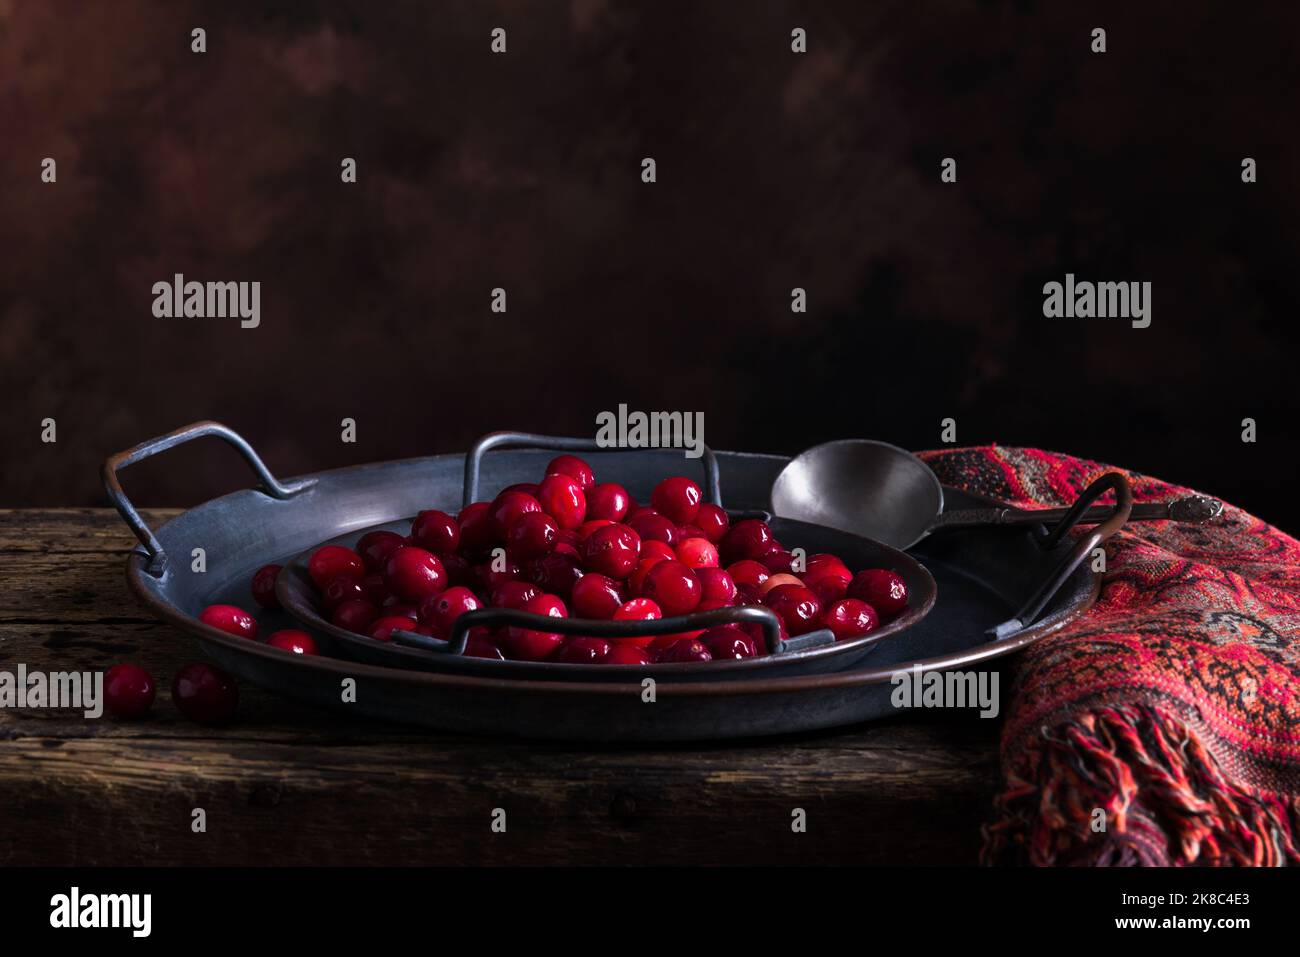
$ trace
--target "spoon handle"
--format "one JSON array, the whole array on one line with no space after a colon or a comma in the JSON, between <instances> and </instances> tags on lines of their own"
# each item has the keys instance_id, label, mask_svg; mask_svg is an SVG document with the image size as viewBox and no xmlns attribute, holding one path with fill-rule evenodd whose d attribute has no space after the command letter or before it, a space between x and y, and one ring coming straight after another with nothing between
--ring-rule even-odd
<instances>
[{"instance_id":1,"label":"spoon handle","mask_svg":"<svg viewBox=\"0 0 1300 957\"><path fill-rule=\"evenodd\" d=\"M931 526L931 532L942 529L990 525L1048 523L1057 522L1067 514L1069 508L1024 509L1006 507L992 508L964 509L941 513ZM1218 517L1222 512L1222 502L1205 496L1192 495L1166 503L1133 504L1129 520L1143 521L1170 520L1187 523L1200 524ZM1086 510L1079 520L1079 524L1095 524L1103 521L1113 513L1112 506L1095 506Z\"/></svg>"}]
</instances>

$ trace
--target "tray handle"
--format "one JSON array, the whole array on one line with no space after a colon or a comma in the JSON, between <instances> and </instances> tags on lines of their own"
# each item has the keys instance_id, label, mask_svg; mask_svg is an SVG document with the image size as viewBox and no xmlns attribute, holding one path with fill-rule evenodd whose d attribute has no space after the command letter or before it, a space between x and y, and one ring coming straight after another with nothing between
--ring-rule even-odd
<instances>
[{"instance_id":1,"label":"tray handle","mask_svg":"<svg viewBox=\"0 0 1300 957\"><path fill-rule=\"evenodd\" d=\"M102 467L102 476L106 491L115 508L146 550L148 557L146 570L155 577L161 577L166 567L167 557L160 543L124 492L117 473L122 469L166 450L201 437L212 436L219 437L238 450L258 477L265 493L278 499L287 499L314 485L316 480L305 480L285 484L278 481L245 439L229 428L215 421L200 421L147 441L107 458Z\"/></svg>"},{"instance_id":2,"label":"tray handle","mask_svg":"<svg viewBox=\"0 0 1300 957\"><path fill-rule=\"evenodd\" d=\"M1055 594L1098 545L1112 537L1128 520L1133 506L1131 487L1126 477L1118 472L1110 472L1096 479L1081 493L1062 519L1042 536L1040 543L1044 549L1052 549L1080 521L1091 504L1106 491L1115 489L1117 500L1109 518L1078 539L1070 551L1020 609L1014 617L989 629L986 633L990 640L1000 640L1011 636L1031 626Z\"/></svg>"},{"instance_id":3,"label":"tray handle","mask_svg":"<svg viewBox=\"0 0 1300 957\"><path fill-rule=\"evenodd\" d=\"M463 506L467 506L478 500L482 455L490 450L505 447L524 447L560 451L607 451L606 447L599 445L593 438L565 437L528 433L503 431L491 433L478 440L466 455L463 495ZM720 476L718 466L714 452L705 444L702 448L702 462L705 480L704 492L706 500L721 507Z\"/></svg>"},{"instance_id":4,"label":"tray handle","mask_svg":"<svg viewBox=\"0 0 1300 957\"><path fill-rule=\"evenodd\" d=\"M555 617L505 608L485 608L467 612L455 619L449 639L444 640L409 631L395 630L390 637L399 644L450 654L463 655L468 643L469 632L472 627L510 625L561 634L620 639L661 635L747 622L759 625L768 654L810 647L833 640L831 632L814 632L787 640L781 639L779 619L773 610L760 606L748 605L728 607L661 619L624 621Z\"/></svg>"}]
</instances>

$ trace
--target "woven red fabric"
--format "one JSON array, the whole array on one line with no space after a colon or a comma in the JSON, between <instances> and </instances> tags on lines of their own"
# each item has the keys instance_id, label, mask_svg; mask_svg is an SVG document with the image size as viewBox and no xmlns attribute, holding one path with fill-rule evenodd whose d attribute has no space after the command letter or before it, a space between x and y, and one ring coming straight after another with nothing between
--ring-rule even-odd
<instances>
[{"instance_id":1,"label":"woven red fabric","mask_svg":"<svg viewBox=\"0 0 1300 957\"><path fill-rule=\"evenodd\" d=\"M1131 523L1109 544L1102 590L1096 607L1069 627L1027 649L1011 661L1012 681L1000 747L1004 786L983 837L986 863L1069 864L1276 864L1300 861L1300 608L1300 542L1230 505L1213 524ZM1029 507L1066 504L1110 466L1040 450L990 446L921 453L944 483ZM1191 490L1122 469L1132 481L1135 501L1167 501Z\"/></svg>"}]
</instances>

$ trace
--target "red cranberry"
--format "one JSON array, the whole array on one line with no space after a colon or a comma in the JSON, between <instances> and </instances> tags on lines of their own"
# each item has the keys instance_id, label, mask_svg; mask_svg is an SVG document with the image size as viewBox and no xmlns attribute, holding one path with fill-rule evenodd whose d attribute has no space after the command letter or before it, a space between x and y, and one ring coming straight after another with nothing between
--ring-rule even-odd
<instances>
[{"instance_id":1,"label":"red cranberry","mask_svg":"<svg viewBox=\"0 0 1300 957\"><path fill-rule=\"evenodd\" d=\"M202 662L188 664L179 669L172 684L172 699L178 710L189 720L203 724L221 724L230 720L236 711L238 703L238 690L234 679L216 666Z\"/></svg>"},{"instance_id":2,"label":"red cranberry","mask_svg":"<svg viewBox=\"0 0 1300 957\"><path fill-rule=\"evenodd\" d=\"M737 592L735 583L728 572L716 567L695 568L695 573L701 584L701 604L708 602L713 607L727 607L734 603Z\"/></svg>"},{"instance_id":3,"label":"red cranberry","mask_svg":"<svg viewBox=\"0 0 1300 957\"><path fill-rule=\"evenodd\" d=\"M647 515L661 515L658 511L648 506L638 506L634 504L630 504L628 512L623 520L626 525L636 518Z\"/></svg>"},{"instance_id":4,"label":"red cranberry","mask_svg":"<svg viewBox=\"0 0 1300 957\"><path fill-rule=\"evenodd\" d=\"M251 580L251 592L256 603L263 608L274 609L280 607L279 601L276 593L276 582L282 566L276 564L268 564L258 569Z\"/></svg>"},{"instance_id":5,"label":"red cranberry","mask_svg":"<svg viewBox=\"0 0 1300 957\"><path fill-rule=\"evenodd\" d=\"M540 485L537 497L544 511L554 519L560 529L576 529L585 521L588 508L586 497L582 489L575 480L566 475L554 474L547 476Z\"/></svg>"},{"instance_id":6,"label":"red cranberry","mask_svg":"<svg viewBox=\"0 0 1300 957\"><path fill-rule=\"evenodd\" d=\"M494 560L470 568L470 586L478 593L490 595L498 587L508 581L520 580L524 574L524 569L520 564L512 561L500 561Z\"/></svg>"},{"instance_id":7,"label":"red cranberry","mask_svg":"<svg viewBox=\"0 0 1300 957\"><path fill-rule=\"evenodd\" d=\"M757 651L754 640L740 628L733 626L720 626L705 631L698 639L709 651L714 660L738 659L757 656Z\"/></svg>"},{"instance_id":8,"label":"red cranberry","mask_svg":"<svg viewBox=\"0 0 1300 957\"><path fill-rule=\"evenodd\" d=\"M659 514L644 513L628 519L627 525L636 531L642 540L655 541L660 541L671 547L677 542L677 526L664 516Z\"/></svg>"},{"instance_id":9,"label":"red cranberry","mask_svg":"<svg viewBox=\"0 0 1300 957\"><path fill-rule=\"evenodd\" d=\"M199 619L206 624L232 635L252 639L256 639L258 628L256 620L241 608L231 605L210 605L200 613Z\"/></svg>"},{"instance_id":10,"label":"red cranberry","mask_svg":"<svg viewBox=\"0 0 1300 957\"><path fill-rule=\"evenodd\" d=\"M679 561L664 561L657 564L649 570L643 586L646 596L655 600L668 616L687 614L697 608L702 596L702 588L698 578L690 567Z\"/></svg>"},{"instance_id":11,"label":"red cranberry","mask_svg":"<svg viewBox=\"0 0 1300 957\"><path fill-rule=\"evenodd\" d=\"M367 600L367 592L362 581L350 576L341 576L332 580L321 593L321 603L327 612L331 612L345 601L358 600Z\"/></svg>"},{"instance_id":12,"label":"red cranberry","mask_svg":"<svg viewBox=\"0 0 1300 957\"><path fill-rule=\"evenodd\" d=\"M266 641L267 645L297 654L304 655L317 655L317 644L311 635L299 629L284 629L272 633Z\"/></svg>"},{"instance_id":13,"label":"red cranberry","mask_svg":"<svg viewBox=\"0 0 1300 957\"><path fill-rule=\"evenodd\" d=\"M156 688L154 679L145 669L133 664L117 664L108 669L104 681L104 706L111 713L122 717L133 718L140 717L149 711L155 698Z\"/></svg>"},{"instance_id":14,"label":"red cranberry","mask_svg":"<svg viewBox=\"0 0 1300 957\"><path fill-rule=\"evenodd\" d=\"M739 626L753 641L757 656L769 654L765 635L761 626L755 622L743 622ZM789 639L790 634L784 621L778 617L779 633L779 638L784 641Z\"/></svg>"},{"instance_id":15,"label":"red cranberry","mask_svg":"<svg viewBox=\"0 0 1300 957\"><path fill-rule=\"evenodd\" d=\"M595 530L583 543L582 562L588 570L598 572L614 579L626 578L636 568L641 544L640 536L631 527L621 524L613 524Z\"/></svg>"},{"instance_id":16,"label":"red cranberry","mask_svg":"<svg viewBox=\"0 0 1300 957\"><path fill-rule=\"evenodd\" d=\"M593 532L602 527L606 527L616 523L610 520L597 519L585 521L577 530L577 535L579 543L586 540Z\"/></svg>"},{"instance_id":17,"label":"red cranberry","mask_svg":"<svg viewBox=\"0 0 1300 957\"><path fill-rule=\"evenodd\" d=\"M470 590L462 586L455 586L424 600L419 609L419 618L421 622L430 626L439 637L450 638L454 622L464 613L481 608L482 604L477 596Z\"/></svg>"},{"instance_id":18,"label":"red cranberry","mask_svg":"<svg viewBox=\"0 0 1300 957\"><path fill-rule=\"evenodd\" d=\"M365 600L377 606L381 606L391 598L391 593L384 581L381 573L373 572L365 576L361 583Z\"/></svg>"},{"instance_id":19,"label":"red cranberry","mask_svg":"<svg viewBox=\"0 0 1300 957\"><path fill-rule=\"evenodd\" d=\"M407 543L403 536L391 531L377 530L363 534L356 544L356 551L360 556L367 571L374 572L381 570L392 552Z\"/></svg>"},{"instance_id":20,"label":"red cranberry","mask_svg":"<svg viewBox=\"0 0 1300 957\"><path fill-rule=\"evenodd\" d=\"M440 510L424 510L418 513L411 527L411 535L412 543L436 555L443 556L454 553L459 546L461 533L458 523L453 517Z\"/></svg>"},{"instance_id":21,"label":"red cranberry","mask_svg":"<svg viewBox=\"0 0 1300 957\"><path fill-rule=\"evenodd\" d=\"M643 649L637 646L633 645L622 639L611 642L611 648L603 663L607 665L636 665L643 666L651 664L651 659Z\"/></svg>"},{"instance_id":22,"label":"red cranberry","mask_svg":"<svg viewBox=\"0 0 1300 957\"><path fill-rule=\"evenodd\" d=\"M704 628L688 631L656 636L646 645L646 651L654 661L662 660L661 655L671 646L682 641L697 640L704 632Z\"/></svg>"},{"instance_id":23,"label":"red cranberry","mask_svg":"<svg viewBox=\"0 0 1300 957\"><path fill-rule=\"evenodd\" d=\"M654 488L651 497L652 507L669 519L679 525L695 522L702 498L701 490L698 484L686 477L671 477L663 480Z\"/></svg>"},{"instance_id":24,"label":"red cranberry","mask_svg":"<svg viewBox=\"0 0 1300 957\"><path fill-rule=\"evenodd\" d=\"M824 573L832 572L848 579L853 577L846 564L837 556L827 553L818 553L808 557L806 562L805 577L819 577Z\"/></svg>"},{"instance_id":25,"label":"red cranberry","mask_svg":"<svg viewBox=\"0 0 1300 957\"><path fill-rule=\"evenodd\" d=\"M518 660L531 661L542 661L550 657L564 640L564 635L516 626L509 626L504 631L503 639L510 656ZM566 617L567 613L563 603L557 596L542 594L526 602L522 611L554 617Z\"/></svg>"},{"instance_id":26,"label":"red cranberry","mask_svg":"<svg viewBox=\"0 0 1300 957\"><path fill-rule=\"evenodd\" d=\"M491 517L496 540L504 540L511 526L520 516L532 512L541 512L542 508L536 497L520 491L504 491L491 504Z\"/></svg>"},{"instance_id":27,"label":"red cranberry","mask_svg":"<svg viewBox=\"0 0 1300 957\"><path fill-rule=\"evenodd\" d=\"M564 642L555 656L554 660L567 663L582 664L595 664L604 663L611 651L611 642L602 639L591 637L572 637Z\"/></svg>"},{"instance_id":28,"label":"red cranberry","mask_svg":"<svg viewBox=\"0 0 1300 957\"><path fill-rule=\"evenodd\" d=\"M488 629L480 626L470 630L464 654L469 657L483 658L493 660L505 660L505 655L490 633Z\"/></svg>"},{"instance_id":29,"label":"red cranberry","mask_svg":"<svg viewBox=\"0 0 1300 957\"><path fill-rule=\"evenodd\" d=\"M402 601L418 602L445 589L448 585L446 570L439 558L421 547L404 546L391 554L384 568L384 580L391 592Z\"/></svg>"},{"instance_id":30,"label":"red cranberry","mask_svg":"<svg viewBox=\"0 0 1300 957\"><path fill-rule=\"evenodd\" d=\"M701 530L709 541L716 545L722 541L730 527L729 517L724 509L717 505L703 501L700 505L694 522Z\"/></svg>"},{"instance_id":31,"label":"red cranberry","mask_svg":"<svg viewBox=\"0 0 1300 957\"><path fill-rule=\"evenodd\" d=\"M537 559L530 560L523 566L523 572L527 579L547 591L557 595L566 600L571 598L572 590L576 583L584 575L577 559L571 555L563 554L558 550Z\"/></svg>"},{"instance_id":32,"label":"red cranberry","mask_svg":"<svg viewBox=\"0 0 1300 957\"><path fill-rule=\"evenodd\" d=\"M694 569L712 568L718 566L719 558L717 550L713 544L703 537L691 537L679 542L676 548L676 555L685 564Z\"/></svg>"},{"instance_id":33,"label":"red cranberry","mask_svg":"<svg viewBox=\"0 0 1300 957\"><path fill-rule=\"evenodd\" d=\"M557 544L558 528L555 521L548 515L540 511L523 513L510 525L507 535L507 550L511 557L521 561L540 557L552 551Z\"/></svg>"},{"instance_id":34,"label":"red cranberry","mask_svg":"<svg viewBox=\"0 0 1300 957\"><path fill-rule=\"evenodd\" d=\"M440 556L448 576L449 585L463 585L467 586L471 584L470 562L461 554Z\"/></svg>"},{"instance_id":35,"label":"red cranberry","mask_svg":"<svg viewBox=\"0 0 1300 957\"><path fill-rule=\"evenodd\" d=\"M845 640L864 636L879 626L879 617L875 609L870 604L857 599L849 598L835 602L824 613L822 625L833 632L837 640Z\"/></svg>"},{"instance_id":36,"label":"red cranberry","mask_svg":"<svg viewBox=\"0 0 1300 957\"><path fill-rule=\"evenodd\" d=\"M780 573L772 575L759 586L757 590L760 600L765 600L766 595L775 588L785 585L794 585L803 587L803 582L797 576L787 573Z\"/></svg>"},{"instance_id":37,"label":"red cranberry","mask_svg":"<svg viewBox=\"0 0 1300 957\"><path fill-rule=\"evenodd\" d=\"M690 662L705 662L713 659L711 652L700 640L693 638L685 638L676 641L659 653L657 660L663 663Z\"/></svg>"},{"instance_id":38,"label":"red cranberry","mask_svg":"<svg viewBox=\"0 0 1300 957\"><path fill-rule=\"evenodd\" d=\"M630 507L631 499L625 488L617 483L605 483L594 486L586 495L587 510L586 514L587 520L602 519L617 522L623 521Z\"/></svg>"},{"instance_id":39,"label":"red cranberry","mask_svg":"<svg viewBox=\"0 0 1300 957\"><path fill-rule=\"evenodd\" d=\"M627 594L634 597L643 597L645 592L645 580L651 568L660 563L667 560L659 557L644 559L639 561L636 568L627 580Z\"/></svg>"},{"instance_id":40,"label":"red cranberry","mask_svg":"<svg viewBox=\"0 0 1300 957\"><path fill-rule=\"evenodd\" d=\"M318 589L322 589L333 579L345 575L359 579L364 577L365 567L360 556L351 549L335 545L326 545L316 550L308 560L308 573Z\"/></svg>"},{"instance_id":41,"label":"red cranberry","mask_svg":"<svg viewBox=\"0 0 1300 957\"><path fill-rule=\"evenodd\" d=\"M516 609L521 609L529 600L542 594L542 590L534 584L520 580L502 581L491 593L491 605L498 607Z\"/></svg>"},{"instance_id":42,"label":"red cranberry","mask_svg":"<svg viewBox=\"0 0 1300 957\"><path fill-rule=\"evenodd\" d=\"M760 558L768 549L774 538L768 524L756 519L745 519L732 526L722 540L720 550L723 559L728 565L743 560L754 560Z\"/></svg>"},{"instance_id":43,"label":"red cranberry","mask_svg":"<svg viewBox=\"0 0 1300 957\"><path fill-rule=\"evenodd\" d=\"M633 598L620 606L612 615L613 620L626 621L658 620L663 617L661 607L654 601L647 598Z\"/></svg>"},{"instance_id":44,"label":"red cranberry","mask_svg":"<svg viewBox=\"0 0 1300 957\"><path fill-rule=\"evenodd\" d=\"M584 492L594 487L596 483L593 471L589 464L580 458L570 454L565 454L557 457L550 462L546 468L545 475L560 474L573 478Z\"/></svg>"},{"instance_id":45,"label":"red cranberry","mask_svg":"<svg viewBox=\"0 0 1300 957\"><path fill-rule=\"evenodd\" d=\"M781 617L791 635L800 635L818 628L818 620L821 613L821 606L814 592L800 584L783 584L771 589L764 597L764 603Z\"/></svg>"},{"instance_id":46,"label":"red cranberry","mask_svg":"<svg viewBox=\"0 0 1300 957\"><path fill-rule=\"evenodd\" d=\"M507 492L519 492L536 498L540 488L539 484L535 483L516 483L505 488L498 494L503 494Z\"/></svg>"},{"instance_id":47,"label":"red cranberry","mask_svg":"<svg viewBox=\"0 0 1300 957\"><path fill-rule=\"evenodd\" d=\"M486 555L499 540L491 516L491 503L477 502L465 507L459 514L457 520L460 530L461 551L469 558L478 558Z\"/></svg>"},{"instance_id":48,"label":"red cranberry","mask_svg":"<svg viewBox=\"0 0 1300 957\"><path fill-rule=\"evenodd\" d=\"M674 548L661 541L651 540L642 540L640 552L640 560L651 560L655 562L667 560L677 560L678 556Z\"/></svg>"},{"instance_id":49,"label":"red cranberry","mask_svg":"<svg viewBox=\"0 0 1300 957\"><path fill-rule=\"evenodd\" d=\"M795 573L795 556L789 551L778 546L767 551L759 560L772 574L783 573Z\"/></svg>"},{"instance_id":50,"label":"red cranberry","mask_svg":"<svg viewBox=\"0 0 1300 957\"><path fill-rule=\"evenodd\" d=\"M755 589L759 588L772 575L766 566L756 560L741 560L728 566L727 571L738 586L748 586Z\"/></svg>"},{"instance_id":51,"label":"red cranberry","mask_svg":"<svg viewBox=\"0 0 1300 957\"><path fill-rule=\"evenodd\" d=\"M385 615L372 622L369 628L369 636L376 640L385 642L390 641L392 632L396 630L412 632L431 633L432 629L428 629L427 626L419 626L414 618L403 615Z\"/></svg>"},{"instance_id":52,"label":"red cranberry","mask_svg":"<svg viewBox=\"0 0 1300 957\"><path fill-rule=\"evenodd\" d=\"M870 569L861 571L855 576L848 589L849 597L859 599L873 606L882 618L889 618L898 614L906 608L908 595L906 583L897 573L884 569Z\"/></svg>"},{"instance_id":53,"label":"red cranberry","mask_svg":"<svg viewBox=\"0 0 1300 957\"><path fill-rule=\"evenodd\" d=\"M368 601L362 600L354 600L345 602L335 608L331 617L331 622L339 628L359 634L367 634L372 622L377 618L379 613L377 606Z\"/></svg>"},{"instance_id":54,"label":"red cranberry","mask_svg":"<svg viewBox=\"0 0 1300 957\"><path fill-rule=\"evenodd\" d=\"M804 578L804 582L817 596L823 607L826 608L846 597L849 580L841 578L834 574L828 573L814 579Z\"/></svg>"},{"instance_id":55,"label":"red cranberry","mask_svg":"<svg viewBox=\"0 0 1300 957\"><path fill-rule=\"evenodd\" d=\"M624 602L617 582L607 576L594 572L589 572L575 582L572 589L571 600L576 615L583 618L602 619L610 619Z\"/></svg>"}]
</instances>

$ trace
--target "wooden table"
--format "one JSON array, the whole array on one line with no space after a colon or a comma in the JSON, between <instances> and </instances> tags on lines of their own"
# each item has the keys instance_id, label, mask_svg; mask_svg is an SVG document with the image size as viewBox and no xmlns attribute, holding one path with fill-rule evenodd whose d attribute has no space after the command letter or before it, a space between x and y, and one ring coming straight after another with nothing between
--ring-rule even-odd
<instances>
[{"instance_id":1,"label":"wooden table","mask_svg":"<svg viewBox=\"0 0 1300 957\"><path fill-rule=\"evenodd\" d=\"M245 684L237 724L216 730L188 723L170 705L168 686L179 664L203 657L195 641L153 620L136 604L124 581L125 555L135 540L110 509L0 510L0 670L102 670L122 660L143 664L161 684L151 716L143 720L85 719L80 712L0 709L0 865L268 864L514 864L973 863L996 783L997 723L968 716L897 720L836 732L713 746L597 747L440 735L317 711ZM492 833L492 808L506 808L507 832ZM807 832L792 832L792 808L806 810ZM191 831L193 808L206 811L206 833ZM158 510L148 514L151 525L176 513Z\"/></svg>"}]
</instances>

